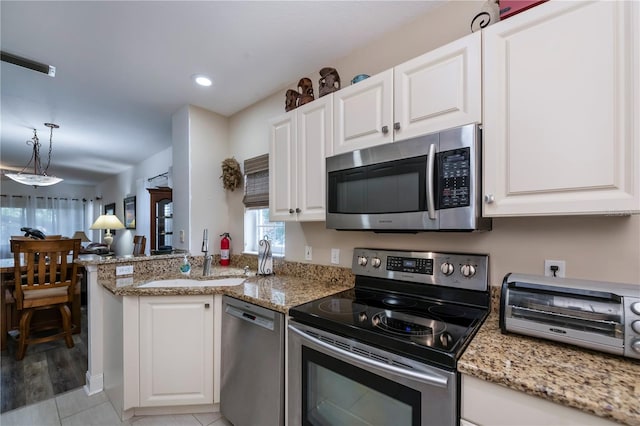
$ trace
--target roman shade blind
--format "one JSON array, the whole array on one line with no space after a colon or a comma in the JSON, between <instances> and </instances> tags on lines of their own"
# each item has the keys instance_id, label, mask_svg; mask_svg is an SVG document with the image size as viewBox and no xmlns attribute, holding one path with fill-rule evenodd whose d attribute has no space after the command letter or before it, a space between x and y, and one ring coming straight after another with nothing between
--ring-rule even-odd
<instances>
[{"instance_id":1,"label":"roman shade blind","mask_svg":"<svg viewBox=\"0 0 640 426\"><path fill-rule=\"evenodd\" d=\"M243 202L247 208L267 208L269 205L269 153L263 155L251 158L244 161L245 184L245 193Z\"/></svg>"}]
</instances>

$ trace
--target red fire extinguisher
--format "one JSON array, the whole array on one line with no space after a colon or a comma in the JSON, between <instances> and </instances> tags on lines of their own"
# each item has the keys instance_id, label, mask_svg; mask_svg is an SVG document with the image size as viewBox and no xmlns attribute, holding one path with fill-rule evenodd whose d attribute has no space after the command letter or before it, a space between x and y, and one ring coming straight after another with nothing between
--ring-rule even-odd
<instances>
[{"instance_id":1,"label":"red fire extinguisher","mask_svg":"<svg viewBox=\"0 0 640 426\"><path fill-rule=\"evenodd\" d=\"M219 236L224 237L221 239L220 248L221 248L220 263L221 266L228 266L230 263L230 242L231 238L229 233L224 233Z\"/></svg>"}]
</instances>

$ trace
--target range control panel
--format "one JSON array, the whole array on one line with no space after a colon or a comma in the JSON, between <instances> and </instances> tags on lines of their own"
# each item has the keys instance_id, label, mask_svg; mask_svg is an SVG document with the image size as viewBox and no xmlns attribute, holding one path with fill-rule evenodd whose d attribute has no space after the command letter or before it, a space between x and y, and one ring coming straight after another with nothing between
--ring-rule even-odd
<instances>
[{"instance_id":1,"label":"range control panel","mask_svg":"<svg viewBox=\"0 0 640 426\"><path fill-rule=\"evenodd\" d=\"M355 275L366 276L416 283L428 284L483 291L488 290L488 255L478 254L406 251L363 248L356 248L353 255L352 270Z\"/></svg>"}]
</instances>

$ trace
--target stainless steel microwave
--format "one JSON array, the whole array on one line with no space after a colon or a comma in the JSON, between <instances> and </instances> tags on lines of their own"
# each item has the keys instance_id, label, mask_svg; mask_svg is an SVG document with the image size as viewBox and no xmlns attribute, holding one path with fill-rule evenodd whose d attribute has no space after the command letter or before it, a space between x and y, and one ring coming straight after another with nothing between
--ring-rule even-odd
<instances>
[{"instance_id":1,"label":"stainless steel microwave","mask_svg":"<svg viewBox=\"0 0 640 426\"><path fill-rule=\"evenodd\" d=\"M367 230L379 232L466 231L491 230L491 219L481 217L481 129L477 123L459 127L406 140L376 146L326 158L327 182L326 227L330 229L347 230Z\"/></svg>"}]
</instances>

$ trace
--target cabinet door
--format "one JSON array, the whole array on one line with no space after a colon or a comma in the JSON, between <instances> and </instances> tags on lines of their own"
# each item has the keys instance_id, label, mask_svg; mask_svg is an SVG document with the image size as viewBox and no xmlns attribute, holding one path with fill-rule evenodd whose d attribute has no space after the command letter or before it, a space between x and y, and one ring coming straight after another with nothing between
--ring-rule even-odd
<instances>
[{"instance_id":1,"label":"cabinet door","mask_svg":"<svg viewBox=\"0 0 640 426\"><path fill-rule=\"evenodd\" d=\"M640 5L636 2L549 2L483 29L484 104L484 216L491 216L630 213L640 211L640 44L639 39Z\"/></svg>"},{"instance_id":2,"label":"cabinet door","mask_svg":"<svg viewBox=\"0 0 640 426\"><path fill-rule=\"evenodd\" d=\"M393 141L393 70L390 69L353 85L334 92L334 155Z\"/></svg>"},{"instance_id":3,"label":"cabinet door","mask_svg":"<svg viewBox=\"0 0 640 426\"><path fill-rule=\"evenodd\" d=\"M472 376L462 375L461 384L461 416L468 424L504 426L520 425L525 426L551 425L560 426L613 426L619 423L572 408L493 383L484 381ZM461 426L465 425L461 421Z\"/></svg>"},{"instance_id":4,"label":"cabinet door","mask_svg":"<svg viewBox=\"0 0 640 426\"><path fill-rule=\"evenodd\" d=\"M295 110L271 121L270 126L269 184L269 204L271 221L296 221L296 216L295 210L297 202L295 198L297 193L296 170L296 123Z\"/></svg>"},{"instance_id":5,"label":"cabinet door","mask_svg":"<svg viewBox=\"0 0 640 426\"><path fill-rule=\"evenodd\" d=\"M144 407L178 405L213 404L214 379L213 338L213 320L214 314L213 295L199 295L197 296L146 296L139 299L140 319L140 406Z\"/></svg>"},{"instance_id":6,"label":"cabinet door","mask_svg":"<svg viewBox=\"0 0 640 426\"><path fill-rule=\"evenodd\" d=\"M299 221L325 221L326 192L326 157L331 155L332 151L333 130L332 121L333 100L331 95L327 95L319 99L300 107L296 110L297 126L297 208L301 209L297 216Z\"/></svg>"},{"instance_id":7,"label":"cabinet door","mask_svg":"<svg viewBox=\"0 0 640 426\"><path fill-rule=\"evenodd\" d=\"M394 67L394 139L399 140L475 122L481 122L481 33L477 32Z\"/></svg>"}]
</instances>

